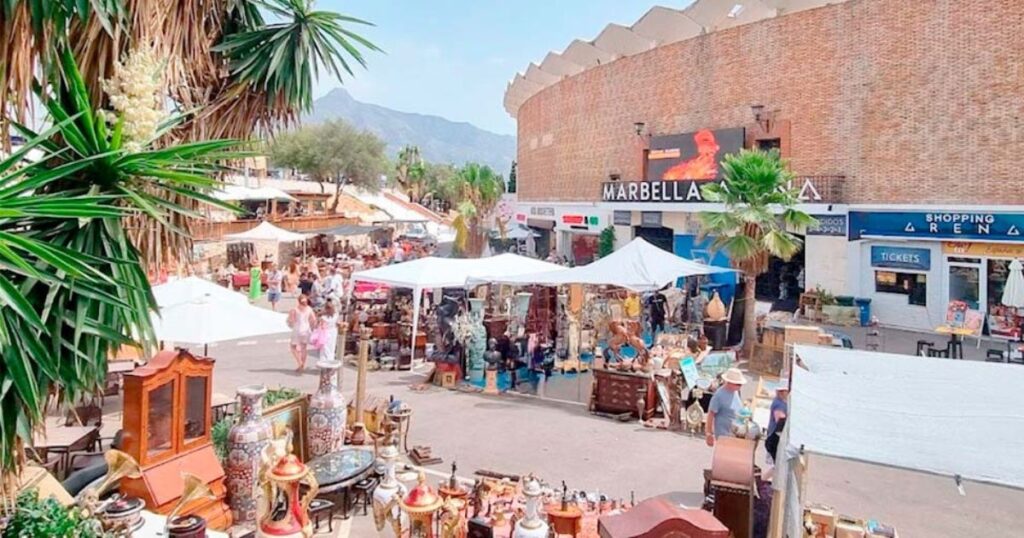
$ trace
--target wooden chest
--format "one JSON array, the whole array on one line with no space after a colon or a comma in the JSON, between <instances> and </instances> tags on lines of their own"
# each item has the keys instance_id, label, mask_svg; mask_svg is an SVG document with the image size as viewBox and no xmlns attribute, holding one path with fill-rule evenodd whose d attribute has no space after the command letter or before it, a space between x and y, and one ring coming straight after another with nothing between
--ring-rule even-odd
<instances>
[{"instance_id":1,"label":"wooden chest","mask_svg":"<svg viewBox=\"0 0 1024 538\"><path fill-rule=\"evenodd\" d=\"M636 417L638 413L638 400L643 399L644 417L637 417L645 420L650 418L654 415L656 407L656 395L654 382L648 375L610 370L593 370L594 375L590 405L590 411L617 414L629 412Z\"/></svg>"}]
</instances>

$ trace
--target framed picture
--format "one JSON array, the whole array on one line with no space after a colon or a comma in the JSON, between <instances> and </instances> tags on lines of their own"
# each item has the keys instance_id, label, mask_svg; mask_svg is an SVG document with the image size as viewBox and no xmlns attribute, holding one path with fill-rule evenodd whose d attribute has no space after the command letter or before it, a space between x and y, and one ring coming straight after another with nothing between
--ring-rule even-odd
<instances>
[{"instance_id":1,"label":"framed picture","mask_svg":"<svg viewBox=\"0 0 1024 538\"><path fill-rule=\"evenodd\" d=\"M303 396L277 404L265 410L263 416L271 426L272 435L276 438L286 435L288 431L292 432L293 453L297 455L303 462L307 461L308 454L307 449L307 434L309 395Z\"/></svg>"}]
</instances>

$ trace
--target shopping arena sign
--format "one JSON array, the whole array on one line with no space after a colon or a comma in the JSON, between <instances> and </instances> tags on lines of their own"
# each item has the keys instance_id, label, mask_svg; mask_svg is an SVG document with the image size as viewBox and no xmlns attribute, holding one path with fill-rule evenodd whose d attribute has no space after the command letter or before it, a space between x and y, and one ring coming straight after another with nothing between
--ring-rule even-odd
<instances>
[{"instance_id":1,"label":"shopping arena sign","mask_svg":"<svg viewBox=\"0 0 1024 538\"><path fill-rule=\"evenodd\" d=\"M849 240L856 240L866 237L896 237L928 239L983 240L998 241L1024 242L1024 213L998 213L951 211L909 212L864 212L850 211L849 216Z\"/></svg>"}]
</instances>

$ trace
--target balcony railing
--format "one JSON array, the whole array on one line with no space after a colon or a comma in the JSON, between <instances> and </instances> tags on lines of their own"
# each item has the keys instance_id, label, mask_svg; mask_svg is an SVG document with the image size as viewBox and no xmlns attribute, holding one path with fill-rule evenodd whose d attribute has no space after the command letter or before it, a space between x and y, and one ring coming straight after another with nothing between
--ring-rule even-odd
<instances>
[{"instance_id":1,"label":"balcony railing","mask_svg":"<svg viewBox=\"0 0 1024 538\"><path fill-rule=\"evenodd\" d=\"M310 215L298 217L281 217L268 219L273 224L284 229L299 232L326 229L346 225L359 223L358 219L341 215ZM221 239L226 235L244 232L256 227L262 221L254 219L247 219L222 222L205 221L194 225L192 230L194 239L200 241Z\"/></svg>"},{"instance_id":2,"label":"balcony railing","mask_svg":"<svg viewBox=\"0 0 1024 538\"><path fill-rule=\"evenodd\" d=\"M833 175L829 176L796 176L791 183L791 187L799 191L800 201L804 203L842 203L844 199L844 187L846 177L841 175Z\"/></svg>"}]
</instances>

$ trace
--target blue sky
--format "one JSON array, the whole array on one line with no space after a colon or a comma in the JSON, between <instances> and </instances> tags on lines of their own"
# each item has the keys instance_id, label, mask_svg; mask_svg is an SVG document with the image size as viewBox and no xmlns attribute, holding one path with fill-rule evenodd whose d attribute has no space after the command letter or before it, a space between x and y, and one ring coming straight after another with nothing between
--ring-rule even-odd
<instances>
[{"instance_id":1,"label":"blue sky","mask_svg":"<svg viewBox=\"0 0 1024 538\"><path fill-rule=\"evenodd\" d=\"M495 132L515 134L515 122L504 110L502 104L506 83L532 61L539 62L549 50L563 50L575 38L593 39L609 22L630 25L656 3L649 0L520 0L512 1L428 0L319 0L316 6L372 21L377 27L358 29L387 54L369 54L367 70L356 70L356 78L347 78L342 85L358 100L382 105L398 110L438 115L454 121L466 121ZM319 97L340 83L322 75L314 94ZM679 6L689 4L687 0L661 1L661 5Z\"/></svg>"}]
</instances>

